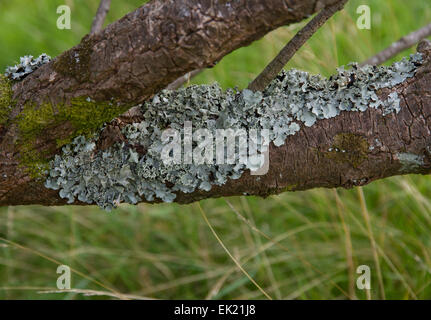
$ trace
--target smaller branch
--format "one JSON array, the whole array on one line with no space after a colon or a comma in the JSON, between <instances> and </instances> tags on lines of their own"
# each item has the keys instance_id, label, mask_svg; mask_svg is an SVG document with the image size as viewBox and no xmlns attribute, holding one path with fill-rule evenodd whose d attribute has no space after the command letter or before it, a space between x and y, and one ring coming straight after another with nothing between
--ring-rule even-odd
<instances>
[{"instance_id":1,"label":"smaller branch","mask_svg":"<svg viewBox=\"0 0 431 320\"><path fill-rule=\"evenodd\" d=\"M417 43L421 40L431 35L431 23L422 28L411 33L403 37L397 41L393 43L387 48L364 62L360 65L379 65L385 62L395 56L399 53L411 47Z\"/></svg>"},{"instance_id":2,"label":"smaller branch","mask_svg":"<svg viewBox=\"0 0 431 320\"><path fill-rule=\"evenodd\" d=\"M296 34L280 52L265 68L258 76L258 77L249 84L248 89L255 91L263 91L269 84L280 72L283 68L294 55L319 28L337 12L343 9L348 0L341 0L341 1L323 8L309 23Z\"/></svg>"},{"instance_id":3,"label":"smaller branch","mask_svg":"<svg viewBox=\"0 0 431 320\"><path fill-rule=\"evenodd\" d=\"M93 20L93 21L91 29L90 34L94 34L100 32L102 29L106 16L110 9L111 0L101 0L96 14Z\"/></svg>"},{"instance_id":4,"label":"smaller branch","mask_svg":"<svg viewBox=\"0 0 431 320\"><path fill-rule=\"evenodd\" d=\"M175 90L179 88L184 84L190 81L190 79L194 77L203 71L203 69L196 69L180 77L171 83L166 87L166 89L171 90Z\"/></svg>"}]
</instances>

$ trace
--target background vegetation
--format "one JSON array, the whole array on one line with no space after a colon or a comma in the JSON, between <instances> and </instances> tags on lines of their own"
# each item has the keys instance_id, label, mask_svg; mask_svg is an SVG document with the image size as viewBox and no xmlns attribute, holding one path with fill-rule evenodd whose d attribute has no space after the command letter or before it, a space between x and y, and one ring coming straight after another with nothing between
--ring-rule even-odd
<instances>
[{"instance_id":1,"label":"background vegetation","mask_svg":"<svg viewBox=\"0 0 431 320\"><path fill-rule=\"evenodd\" d=\"M328 190L321 189L284 194L263 199L252 197L208 200L184 206L174 204L123 206L109 214L94 207L44 207L36 206L0 208L0 299L104 299L108 298L221 299L266 299L266 294L273 298L294 299L326 299L373 298L400 299L431 298L431 179L426 176L404 176L379 181L363 188ZM426 0L350 0L346 9L324 26L287 66L329 75L340 65L364 60L399 38L431 21L431 8ZM18 61L19 57L26 54L38 55L44 51L53 57L76 44L88 31L99 0L1 0L0 5L0 70ZM219 82L225 87L245 87L305 22L279 29L248 47L233 52L212 69L204 72L191 82L197 83ZM72 284L75 291L63 293L47 292L56 289L57 264L67 264L73 269ZM114 21L144 2L136 0L113 0L108 22ZM72 7L72 30L57 30L56 7L65 3ZM372 9L372 30L356 29L356 7L367 3ZM371 292L356 289L356 267L364 264L370 266L372 275ZM260 289L248 279L244 271L256 281ZM207 223L206 219L218 235L217 240ZM224 243L232 258L224 250L220 242ZM243 271L236 266L233 259L242 265Z\"/></svg>"}]
</instances>

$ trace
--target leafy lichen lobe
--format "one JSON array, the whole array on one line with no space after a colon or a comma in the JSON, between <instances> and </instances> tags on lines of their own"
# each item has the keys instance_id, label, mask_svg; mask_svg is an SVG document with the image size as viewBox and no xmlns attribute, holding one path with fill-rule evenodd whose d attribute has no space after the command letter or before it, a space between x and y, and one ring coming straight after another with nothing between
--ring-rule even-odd
<instances>
[{"instance_id":1,"label":"leafy lichen lobe","mask_svg":"<svg viewBox=\"0 0 431 320\"><path fill-rule=\"evenodd\" d=\"M39 68L43 65L48 63L51 61L51 57L44 53L35 59L32 55L28 55L20 58L20 63L14 66L10 66L6 68L5 76L12 80L17 81L21 80L34 71Z\"/></svg>"}]
</instances>

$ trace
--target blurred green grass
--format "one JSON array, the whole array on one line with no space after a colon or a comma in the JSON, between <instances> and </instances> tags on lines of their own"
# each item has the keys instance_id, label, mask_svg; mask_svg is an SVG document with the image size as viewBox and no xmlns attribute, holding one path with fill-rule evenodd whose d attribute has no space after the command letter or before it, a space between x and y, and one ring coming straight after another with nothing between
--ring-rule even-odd
<instances>
[{"instance_id":1,"label":"blurred green grass","mask_svg":"<svg viewBox=\"0 0 431 320\"><path fill-rule=\"evenodd\" d=\"M227 199L236 211L223 199L211 199L200 202L204 213L232 255L271 298L298 299L322 299L375 298L400 299L431 298L431 203L429 196L431 181L428 176L404 176L378 181L361 189L343 190L320 189L284 194L263 199L252 197L238 197ZM264 295L237 267L208 228L197 204L186 205L166 204L141 206L123 206L109 214L94 207L45 207L35 206L0 208L0 237L7 240L0 240L0 299L98 299L113 298L102 293L108 293L121 298L204 299L265 299ZM346 8L320 30L298 53L287 66L325 75L333 74L337 66L365 59L383 49L402 36L428 23L431 19L431 9L426 1L418 0L351 0ZM0 4L0 69L14 63L24 54L39 55L42 51L54 56L76 44L88 31L99 1L71 0L3 0ZM245 87L277 53L305 22L277 29L260 40L227 56L216 66L200 74L191 83L209 83L217 81L224 87ZM73 269L72 286L78 292L44 293L56 289L56 261L68 265ZM115 0L107 22L114 21L144 2L134 0ZM355 287L358 265L370 265L372 277L370 296ZM66 3L72 7L72 30L56 29L56 7ZM372 13L372 30L356 29L356 7L368 3ZM381 286L373 253L377 255L380 268ZM369 213L372 236L368 232L365 217ZM86 290L97 290L96 295L86 296ZM415 51L411 49L395 58L399 58ZM360 196L362 190L366 194L363 202ZM237 214L248 219L246 224Z\"/></svg>"}]
</instances>

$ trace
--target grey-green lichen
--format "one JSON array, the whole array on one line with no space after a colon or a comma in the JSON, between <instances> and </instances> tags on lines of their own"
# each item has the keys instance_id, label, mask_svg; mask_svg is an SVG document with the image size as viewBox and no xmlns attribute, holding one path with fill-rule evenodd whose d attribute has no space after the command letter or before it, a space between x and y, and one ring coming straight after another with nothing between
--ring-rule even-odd
<instances>
[{"instance_id":1,"label":"grey-green lichen","mask_svg":"<svg viewBox=\"0 0 431 320\"><path fill-rule=\"evenodd\" d=\"M10 112L14 103L12 97L12 85L11 81L20 81L28 75L36 70L46 63L50 62L51 58L47 54L43 53L39 57L35 58L31 55L20 57L20 63L16 65L7 67L4 75L0 73L0 124L4 123L8 120Z\"/></svg>"},{"instance_id":2,"label":"grey-green lichen","mask_svg":"<svg viewBox=\"0 0 431 320\"><path fill-rule=\"evenodd\" d=\"M20 63L14 66L7 67L5 72L5 76L12 80L16 80L17 81L21 80L28 75L46 63L50 62L51 58L47 54L43 53L39 57L35 58L31 55L24 56L20 58Z\"/></svg>"},{"instance_id":3,"label":"grey-green lichen","mask_svg":"<svg viewBox=\"0 0 431 320\"><path fill-rule=\"evenodd\" d=\"M224 91L216 84L210 85L193 86L175 91L162 91L150 101L141 105L144 121L125 126L122 131L129 144L117 144L106 150L96 152L95 143L97 136L91 139L79 137L63 148L62 155L57 155L51 163L46 187L60 191L60 196L72 203L77 200L88 203L95 203L108 210L122 202L135 203L144 198L149 201L160 199L166 202L174 201L177 191L188 193L198 189L209 191L213 185L224 185L228 179L238 179L245 170L250 168L248 164L191 164L165 164L161 158L161 151L166 144L161 139L163 129L169 128L177 130L181 137L185 137L184 123L191 121L194 129L205 128L212 134L217 129L270 129L270 141L276 146L283 145L287 137L299 131L302 125L311 126L318 120L336 117L342 111L364 111L368 108L380 108L384 115L401 110L397 94L392 94L384 101L380 100L377 94L378 89L394 87L414 75L422 60L421 54L416 54L389 67L377 67L367 66L360 68L355 64L348 70L341 68L329 79L292 69L279 74L263 92L253 92L249 90L236 91L231 89ZM355 167L363 161L370 146L360 138L346 133L335 142L344 150L355 154L347 154L340 160L351 162ZM182 151L182 159L189 155ZM254 141L259 145L263 141Z\"/></svg>"},{"instance_id":4,"label":"grey-green lichen","mask_svg":"<svg viewBox=\"0 0 431 320\"><path fill-rule=\"evenodd\" d=\"M410 153L397 153L396 156L401 165L400 171L401 173L412 172L412 170L415 170L423 167L425 163L424 162L425 156L422 155L418 155Z\"/></svg>"}]
</instances>

